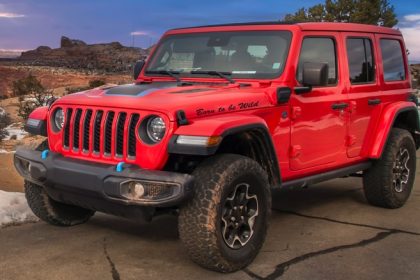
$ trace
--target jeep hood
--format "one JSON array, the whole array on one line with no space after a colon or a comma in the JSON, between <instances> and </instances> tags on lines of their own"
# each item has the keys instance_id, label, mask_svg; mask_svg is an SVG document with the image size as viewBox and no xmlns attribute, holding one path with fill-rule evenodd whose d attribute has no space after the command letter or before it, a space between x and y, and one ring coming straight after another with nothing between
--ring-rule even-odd
<instances>
[{"instance_id":1,"label":"jeep hood","mask_svg":"<svg viewBox=\"0 0 420 280\"><path fill-rule=\"evenodd\" d=\"M155 82L148 84L133 84L104 88L100 88L68 95L63 97L56 102L53 106L64 105L75 105L133 109L161 112L167 114L171 121L174 121L175 112L179 110L184 110L188 119L192 119L209 115L215 115L221 113L232 112L273 106L266 91L267 88L234 85L201 84L190 86L177 86L177 84L172 82Z\"/></svg>"}]
</instances>

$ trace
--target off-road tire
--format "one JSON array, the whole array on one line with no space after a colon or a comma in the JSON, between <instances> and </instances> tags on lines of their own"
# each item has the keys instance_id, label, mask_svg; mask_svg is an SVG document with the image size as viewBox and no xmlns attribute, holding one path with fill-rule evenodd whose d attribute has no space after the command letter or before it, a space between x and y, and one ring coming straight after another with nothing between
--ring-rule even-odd
<instances>
[{"instance_id":1,"label":"off-road tire","mask_svg":"<svg viewBox=\"0 0 420 280\"><path fill-rule=\"evenodd\" d=\"M53 200L48 195L44 188L35 184L25 180L24 184L25 194L29 206L35 215L42 220L50 224L58 226L70 226L84 223L90 219L93 215L94 211L89 210L75 206L64 204ZM44 141L34 149L40 151L48 149L48 142Z\"/></svg>"},{"instance_id":2,"label":"off-road tire","mask_svg":"<svg viewBox=\"0 0 420 280\"><path fill-rule=\"evenodd\" d=\"M267 174L257 162L244 156L229 154L215 156L206 160L196 168L193 174L195 179L194 188L194 196L185 206L180 209L179 222L179 235L193 261L206 268L221 272L232 272L244 268L253 261L263 244L266 235L268 224L268 219L271 209L271 194ZM226 201L231 199L232 192L236 193L240 185L248 185L246 192L250 191L250 196L254 194L258 202L257 207L258 215L252 223L254 229L247 242L240 248L234 249L228 246L222 234L222 212Z\"/></svg>"},{"instance_id":3,"label":"off-road tire","mask_svg":"<svg viewBox=\"0 0 420 280\"><path fill-rule=\"evenodd\" d=\"M386 146L380 159L375 161L372 166L368 170L364 172L363 179L363 184L365 196L369 203L375 206L394 209L402 207L408 199L412 190L415 178L416 168L416 146L412 136L407 130L397 128L393 128L390 133ZM395 164L400 152L405 150L407 151L409 158L406 165L410 171L404 188L399 193L394 185L394 180Z\"/></svg>"}]
</instances>

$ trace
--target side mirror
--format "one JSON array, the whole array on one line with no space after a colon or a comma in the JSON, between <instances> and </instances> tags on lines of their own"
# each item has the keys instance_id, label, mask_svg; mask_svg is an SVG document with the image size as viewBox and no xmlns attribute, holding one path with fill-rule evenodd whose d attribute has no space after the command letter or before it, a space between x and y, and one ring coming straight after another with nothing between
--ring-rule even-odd
<instances>
[{"instance_id":1,"label":"side mirror","mask_svg":"<svg viewBox=\"0 0 420 280\"><path fill-rule=\"evenodd\" d=\"M137 79L141 72L145 64L145 61L141 60L142 61L137 61L135 65L134 64L133 75L134 80L138 80Z\"/></svg>"},{"instance_id":2,"label":"side mirror","mask_svg":"<svg viewBox=\"0 0 420 280\"><path fill-rule=\"evenodd\" d=\"M303 64L303 85L306 86L327 86L328 82L328 64L326 63L320 63L308 62Z\"/></svg>"},{"instance_id":3,"label":"side mirror","mask_svg":"<svg viewBox=\"0 0 420 280\"><path fill-rule=\"evenodd\" d=\"M295 87L294 90L296 94L303 94L311 92L313 86L326 86L328 83L328 63L321 63L307 62L303 64L302 80L303 86Z\"/></svg>"}]
</instances>

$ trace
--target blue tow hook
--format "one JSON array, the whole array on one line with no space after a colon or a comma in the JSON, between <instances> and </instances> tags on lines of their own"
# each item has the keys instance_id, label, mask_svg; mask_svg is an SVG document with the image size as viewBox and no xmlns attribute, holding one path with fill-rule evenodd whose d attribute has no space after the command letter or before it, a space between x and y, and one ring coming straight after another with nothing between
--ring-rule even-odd
<instances>
[{"instance_id":1,"label":"blue tow hook","mask_svg":"<svg viewBox=\"0 0 420 280\"><path fill-rule=\"evenodd\" d=\"M122 172L123 171L124 163L125 162L119 162L116 167L116 172Z\"/></svg>"},{"instance_id":2,"label":"blue tow hook","mask_svg":"<svg viewBox=\"0 0 420 280\"><path fill-rule=\"evenodd\" d=\"M49 152L48 148L47 150L42 151L41 156L42 159L46 159L49 153Z\"/></svg>"}]
</instances>

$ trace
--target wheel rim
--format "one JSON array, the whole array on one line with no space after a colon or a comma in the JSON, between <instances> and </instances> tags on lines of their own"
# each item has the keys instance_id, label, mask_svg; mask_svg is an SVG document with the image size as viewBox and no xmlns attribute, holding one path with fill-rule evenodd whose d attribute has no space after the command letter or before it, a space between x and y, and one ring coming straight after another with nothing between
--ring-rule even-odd
<instances>
[{"instance_id":1,"label":"wheel rim","mask_svg":"<svg viewBox=\"0 0 420 280\"><path fill-rule=\"evenodd\" d=\"M401 148L398 153L395 160L393 168L393 185L396 192L400 193L404 191L408 182L410 174L410 170L408 166L408 162L410 158L409 152L407 149L403 149Z\"/></svg>"},{"instance_id":2,"label":"wheel rim","mask_svg":"<svg viewBox=\"0 0 420 280\"><path fill-rule=\"evenodd\" d=\"M239 249L246 245L253 235L256 217L258 216L258 200L256 194L249 195L249 184L242 183L237 185L232 193L226 199L223 208L221 221L222 236L227 246L233 249Z\"/></svg>"}]
</instances>

